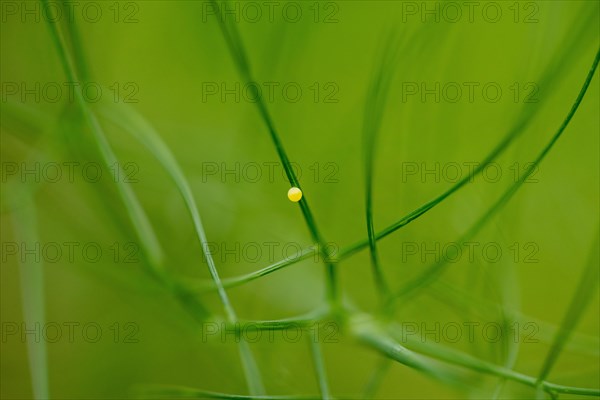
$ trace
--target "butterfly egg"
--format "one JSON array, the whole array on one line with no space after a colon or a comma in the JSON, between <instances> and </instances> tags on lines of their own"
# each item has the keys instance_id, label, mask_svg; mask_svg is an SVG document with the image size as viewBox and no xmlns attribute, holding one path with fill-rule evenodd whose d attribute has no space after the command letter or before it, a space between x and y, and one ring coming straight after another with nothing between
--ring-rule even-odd
<instances>
[{"instance_id":1,"label":"butterfly egg","mask_svg":"<svg viewBox=\"0 0 600 400\"><path fill-rule=\"evenodd\" d=\"M302 191L297 187L293 187L289 189L287 195L289 200L293 202L298 202L302 197Z\"/></svg>"}]
</instances>

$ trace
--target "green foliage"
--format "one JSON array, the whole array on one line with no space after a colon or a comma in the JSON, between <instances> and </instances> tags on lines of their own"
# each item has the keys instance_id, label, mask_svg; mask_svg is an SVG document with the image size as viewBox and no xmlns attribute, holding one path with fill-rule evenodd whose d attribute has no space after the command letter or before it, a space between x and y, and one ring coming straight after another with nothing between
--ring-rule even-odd
<instances>
[{"instance_id":1,"label":"green foliage","mask_svg":"<svg viewBox=\"0 0 600 400\"><path fill-rule=\"evenodd\" d=\"M560 355L569 351L598 362L597 330L589 334L576 331L595 299L599 276L598 235L593 239L589 259L582 269L579 255L573 255L567 272L580 278L577 285L546 280L539 268L532 276L517 270L520 266L491 266L480 260L454 276L447 273L453 261L446 255L416 271L390 255L403 236L433 238L432 229L463 243L490 236L504 242L527 231L517 220L543 200L525 184L560 150L559 137L578 136L577 140L598 136L597 111L588 110L598 103L597 68L600 58L598 47L598 4L585 4L572 11L557 31L551 22L542 34L557 36L540 46L544 53L525 62L532 71L504 71L509 78L529 76L545 91L538 102L508 106L488 121L484 108L474 104L462 124L451 118L459 109L420 108L398 100L397 82L419 74L435 78L437 71L425 66L431 56L453 50L447 42L471 36L464 26L406 25L372 31L376 50L366 58L350 45L341 52L355 57L357 74L340 75L340 81L352 81L356 100L331 111L331 118L345 121L337 129L311 106L300 108L301 118L311 119L299 131L320 130L305 142L294 128L294 113L260 95L253 104L234 107L213 115L209 104L196 116L197 98L173 94L182 114L172 110L153 120L153 110L126 104L119 95L91 105L77 89L74 104L61 105L60 113L11 101L2 102L2 142L16 154L8 158L22 160L22 153L35 154L35 161L47 158L29 149L37 148L101 160L106 170L116 165L120 177L126 157L136 157L149 168L150 186L137 187L119 178L100 190L65 189L88 204L72 206L75 214L87 210L105 225L104 238L134 238L142 250L142 269L111 272L74 269L59 270L56 276L121 276L122 291L135 290L141 305L136 306L148 320L172 314L177 341L160 340L164 350L181 345L186 356L179 361L163 353L159 380L140 373L140 381L122 383L141 398L294 399L368 398L393 393L409 396L423 385L410 380L422 375L433 386L433 396L478 397L559 396L600 396L599 382L583 373L570 381L566 365L554 380ZM215 50L214 58L193 61L207 64L206 70L188 73L193 85L214 74L209 64L225 68L222 74L246 85L264 76L286 76L284 67L277 68L279 52L257 45L258 32L224 17L220 2L212 1L220 36L214 23L197 28L214 36L199 48ZM523 357L523 344L511 342L507 334L497 343L459 345L410 339L403 324L416 314L441 318L440 304L463 318L494 319L507 331L514 324L535 321L548 346ZM231 188L234 202L248 201L248 208L229 207L213 183L199 182L196 159L207 160L229 141L254 144L258 151L248 157L278 159L287 181L273 187ZM69 220L59 229L38 185L3 184L2 207L11 213L11 238L18 242L40 242L40 226L49 226L50 236L86 230ZM412 153L427 157L476 156L480 164L448 186L402 187L402 201L389 194L384 183L398 179L393 162ZM246 221L257 221L249 236L274 230L276 239L302 238L306 246L265 266L239 271L212 248L213 238L243 237ZM101 81L103 60L95 52L93 31L80 32L75 23L48 23L49 38L62 72L52 71L73 82ZM45 310L57 306L44 287L44 264L19 264L23 320L29 323L48 321ZM352 165L348 187L327 193L296 172L292 161L312 159L337 152L343 165ZM71 391L53 383L52 369L56 361L45 342L27 342L32 395L37 399L68 396ZM270 358L284 349L278 345L251 344L239 330L240 323L257 333L299 329L308 339L306 345L277 364ZM559 326L547 321L554 313L534 318L536 308L521 310L519 284L532 280L539 295L551 293L556 311L566 311ZM492 162L532 159L513 181L483 189L474 182ZM296 364L310 370L315 388L299 393L293 386L283 395L271 395L279 372ZM197 342L207 323L219 324L219 333L232 331L239 359L229 357L229 347ZM346 349L331 349L313 329L318 324L334 324L355 353L345 365ZM598 228L597 192L589 203L577 204L588 192L562 198L566 221L572 208L582 207L582 217ZM284 196L274 197L288 185L303 188L299 213L281 209ZM484 142L464 132L457 136L456 126L494 131ZM325 237L348 241L360 233L363 238L332 253ZM310 262L325 271L325 295L315 286ZM579 242L589 242L583 222L565 228L577 233ZM530 50L524 45L507 65L515 68ZM196 53L197 35L182 42L186 52ZM365 5L349 6L348 18L359 18ZM128 309L106 294L107 308ZM291 315L299 307L305 311L294 317L272 318L269 313ZM225 155L234 160L246 151L236 147ZM191 135L169 133L189 123ZM376 284L364 283L368 262ZM301 268L299 279L277 277ZM360 375L364 393L357 390L352 374ZM181 362L182 375L170 372L172 363ZM72 142L54 143L60 130ZM260 60L261 50L271 55L273 65ZM386 377L393 374L406 378L390 385ZM248 394L239 393L244 386L238 373L238 360ZM432 109L441 120L433 124L428 121ZM294 285L305 295L296 299L290 287ZM212 391L203 385L212 383L227 390ZM299 62L294 76L310 66ZM175 72L163 76L169 82L178 80ZM193 317L189 321L177 313L180 308ZM560 17L560 3L548 16ZM309 388L309 384L299 376L298 387ZM597 315L588 318L587 326L597 324ZM313 57L331 50L324 44ZM558 273L564 273L559 264L548 263ZM424 297L437 301L434 311ZM482 27L481 34L489 38L495 36ZM578 153L564 156L566 160L577 160ZM300 364L304 352L312 362ZM241 122L230 121L232 109ZM244 318L257 312L268 317ZM390 23L398 9L391 5ZM204 364L193 364L199 353ZM353 198L364 189L362 201ZM368 248L368 261L360 256ZM107 62L119 57L106 54ZM305 37L295 32L293 41ZM453 70L451 63L438 67Z\"/></svg>"}]
</instances>

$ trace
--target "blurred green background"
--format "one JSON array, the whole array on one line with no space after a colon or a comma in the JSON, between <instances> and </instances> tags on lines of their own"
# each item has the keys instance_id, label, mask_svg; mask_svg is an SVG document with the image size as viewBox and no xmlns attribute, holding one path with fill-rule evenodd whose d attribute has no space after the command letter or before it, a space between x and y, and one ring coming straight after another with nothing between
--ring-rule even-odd
<instances>
[{"instance_id":1,"label":"blurred green background","mask_svg":"<svg viewBox=\"0 0 600 400\"><path fill-rule=\"evenodd\" d=\"M478 2L471 14L467 2L352 1L324 2L217 2L232 12L222 15L239 31L255 80L262 89L275 88L267 107L289 157L301 172L299 179L323 237L339 249L366 238L364 144L365 110L373 106L367 92L376 78L386 50L394 52L387 98L378 106L383 117L375 146L373 200L375 231L381 230L453 185L455 164L465 176L468 163L479 162L501 141L524 112L533 112L530 124L496 161L500 179L479 177L420 218L378 242L379 259L388 285L396 290L435 260L423 250L455 243L515 180L515 167L522 173L560 126L581 88L600 44L600 9L597 1ZM45 5L31 1L2 1L1 54L2 105L1 132L2 179L1 398L33 398L32 370L47 377L51 399L124 398L136 395L139 384L175 385L233 394L248 394L235 340L203 339L203 326L148 271L148 261L115 183L114 171L104 164L93 135L67 91L65 71L50 32ZM133 180L117 177L134 190L164 250L164 268L175 280L208 282L211 278L188 212L176 187L149 151L99 109L103 103L132 108L152 126L173 153L191 187L222 278L256 271L313 244L300 208L285 198L289 185L265 124L235 65L211 3L199 1L76 2L73 11L92 88L102 87L101 101L90 103L119 161ZM474 341L463 337L456 344L442 334L440 343L536 378L592 253L598 253L599 137L599 88L597 71L584 99L567 129L532 177L472 240L480 244L472 261L464 255L438 279L470 296L466 298L432 285L398 306L392 320L435 329L436 324L478 322ZM310 258L227 292L240 319L269 320L304 314L324 303L325 275L322 261ZM536 389L509 380L498 389L499 377L462 370L466 385L450 385L399 363L391 363L374 395L379 398L533 398ZM272 344L266 337L250 345L269 395L318 395L319 389L307 341L290 342L277 335ZM596 289L547 380L558 384L596 389L600 386L598 295ZM360 397L382 357L341 328L332 343L321 343L330 390L335 398ZM369 314L377 313L378 299L373 283L368 249L338 263L339 286L347 302ZM25 313L41 316L41 304L45 313L41 327L53 321L62 327L62 337L55 343L39 338L47 353L47 366L28 360L27 344L20 334ZM516 320L523 335L525 322L534 322L535 341L493 341L482 338L482 325ZM54 263L40 250L40 263L23 253L23 246L58 244L65 253ZM77 166L71 182L65 162L100 165L103 176L95 183ZM214 291L197 296L215 316L223 318L223 306ZM83 337L81 327L93 322L103 330L97 343ZM92 262L80 252L87 242L103 250L99 262ZM489 242L502 249L500 261L492 262L480 249ZM53 162L61 165L62 177L53 183L43 168ZM67 257L64 243L79 243L72 260ZM64 322L76 322L74 341L69 340ZM67 32L70 18L63 10L57 22ZM483 303L492 305L481 315L472 310ZM40 180L22 170L39 168ZM420 246L417 255L405 252L412 245ZM502 90L496 102L490 99L497 87ZM134 252L134 262L127 262L126 252ZM437 166L439 175L422 173ZM254 179L257 164L262 175ZM473 83L472 99L466 88Z\"/></svg>"}]
</instances>

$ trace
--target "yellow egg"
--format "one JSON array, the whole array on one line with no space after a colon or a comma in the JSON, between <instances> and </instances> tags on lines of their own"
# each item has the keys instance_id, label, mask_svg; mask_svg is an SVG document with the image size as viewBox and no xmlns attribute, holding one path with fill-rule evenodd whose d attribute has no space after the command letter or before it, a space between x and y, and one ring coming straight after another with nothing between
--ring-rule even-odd
<instances>
[{"instance_id":1,"label":"yellow egg","mask_svg":"<svg viewBox=\"0 0 600 400\"><path fill-rule=\"evenodd\" d=\"M293 202L298 202L302 197L302 191L297 187L294 187L290 188L287 195L288 195L288 199Z\"/></svg>"}]
</instances>

